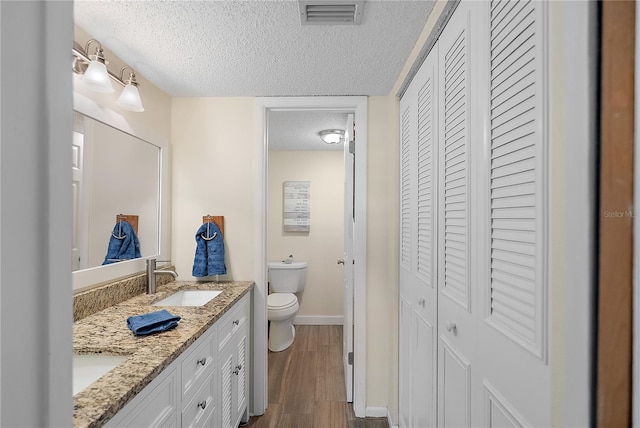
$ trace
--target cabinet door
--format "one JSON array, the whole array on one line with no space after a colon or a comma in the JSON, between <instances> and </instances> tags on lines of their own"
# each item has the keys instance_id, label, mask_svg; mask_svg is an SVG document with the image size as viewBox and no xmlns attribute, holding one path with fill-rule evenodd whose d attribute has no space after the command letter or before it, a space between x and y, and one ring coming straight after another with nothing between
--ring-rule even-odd
<instances>
[{"instance_id":1,"label":"cabinet door","mask_svg":"<svg viewBox=\"0 0 640 428\"><path fill-rule=\"evenodd\" d=\"M124 408L105 425L107 427L139 427L143 426L166 427L170 427L177 426L179 417L178 401L179 386L177 385L178 377L175 369L163 373L144 389Z\"/></svg>"},{"instance_id":2,"label":"cabinet door","mask_svg":"<svg viewBox=\"0 0 640 428\"><path fill-rule=\"evenodd\" d=\"M219 363L218 367L219 371L220 386L218 389L220 396L219 400L220 418L221 418L220 425L223 428L233 428L233 387L234 354L229 342L219 353Z\"/></svg>"},{"instance_id":3,"label":"cabinet door","mask_svg":"<svg viewBox=\"0 0 640 428\"><path fill-rule=\"evenodd\" d=\"M235 353L236 359L236 365L233 372L235 377L233 393L234 401L234 413L236 424L240 422L240 419L244 413L248 403L248 392L249 388L247 371L248 367L248 355L249 353L248 330L246 322L237 333L237 337Z\"/></svg>"}]
</instances>

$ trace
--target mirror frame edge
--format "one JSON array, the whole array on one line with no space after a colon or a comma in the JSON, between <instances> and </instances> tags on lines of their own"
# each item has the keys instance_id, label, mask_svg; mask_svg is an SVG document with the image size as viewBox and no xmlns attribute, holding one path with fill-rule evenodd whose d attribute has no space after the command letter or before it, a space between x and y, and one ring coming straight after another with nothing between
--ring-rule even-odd
<instances>
[{"instance_id":1,"label":"mirror frame edge","mask_svg":"<svg viewBox=\"0 0 640 428\"><path fill-rule=\"evenodd\" d=\"M160 149L159 211L158 234L159 253L124 262L85 269L72 272L72 288L74 293L92 288L105 283L144 272L146 268L146 259L155 258L166 261L171 260L171 243L170 228L171 224L170 199L170 179L169 175L170 153L170 147L168 139L145 127L129 123L123 116L112 110L100 106L94 101L74 90L73 97L73 108L75 112L105 124L156 146Z\"/></svg>"}]
</instances>

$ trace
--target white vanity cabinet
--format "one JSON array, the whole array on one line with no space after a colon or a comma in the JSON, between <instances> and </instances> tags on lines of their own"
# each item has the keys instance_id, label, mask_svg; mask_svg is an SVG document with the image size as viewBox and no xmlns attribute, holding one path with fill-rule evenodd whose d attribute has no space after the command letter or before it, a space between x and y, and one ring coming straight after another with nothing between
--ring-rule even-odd
<instances>
[{"instance_id":1,"label":"white vanity cabinet","mask_svg":"<svg viewBox=\"0 0 640 428\"><path fill-rule=\"evenodd\" d=\"M249 346L250 294L247 294L237 303L175 360L107 423L105 427L237 427L241 420L248 420L248 409L247 402L249 383L248 368Z\"/></svg>"},{"instance_id":2,"label":"white vanity cabinet","mask_svg":"<svg viewBox=\"0 0 640 428\"><path fill-rule=\"evenodd\" d=\"M241 421L248 421L247 402L249 383L249 378L247 374L249 354L249 300L242 302L237 305L220 320L218 359L218 376L220 380L220 423L215 425L224 428L236 428Z\"/></svg>"}]
</instances>

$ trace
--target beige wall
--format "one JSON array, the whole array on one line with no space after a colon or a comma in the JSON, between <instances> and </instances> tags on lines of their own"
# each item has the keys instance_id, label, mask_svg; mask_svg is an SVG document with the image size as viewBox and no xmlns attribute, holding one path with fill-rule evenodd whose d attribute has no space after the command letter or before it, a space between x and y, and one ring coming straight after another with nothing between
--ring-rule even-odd
<instances>
[{"instance_id":1,"label":"beige wall","mask_svg":"<svg viewBox=\"0 0 640 428\"><path fill-rule=\"evenodd\" d=\"M389 407L393 410L397 405L397 375L398 283L398 143L398 117L396 96L370 97L368 104L368 172L367 185L368 189L367 224L367 386L366 402L367 407Z\"/></svg>"},{"instance_id":2,"label":"beige wall","mask_svg":"<svg viewBox=\"0 0 640 428\"><path fill-rule=\"evenodd\" d=\"M255 102L253 98L173 98L171 137L173 151L172 200L172 257L181 279L187 280L194 279L191 275L196 245L194 236L202 221L202 215L220 215L225 217L224 231L226 274L219 279L253 280L254 274L254 247L257 241L255 234L254 179L254 170L253 166L255 142L256 124Z\"/></svg>"},{"instance_id":3,"label":"beige wall","mask_svg":"<svg viewBox=\"0 0 640 428\"><path fill-rule=\"evenodd\" d=\"M268 162L267 260L272 261L280 261L292 253L296 261L308 261L306 289L299 295L300 307L297 317L338 317L332 321L342 322L343 310L343 267L337 264L337 260L343 258L344 246L344 155L342 151L268 151ZM282 224L283 200L283 181L310 181L310 233L284 232ZM304 322L314 320L310 318Z\"/></svg>"}]
</instances>

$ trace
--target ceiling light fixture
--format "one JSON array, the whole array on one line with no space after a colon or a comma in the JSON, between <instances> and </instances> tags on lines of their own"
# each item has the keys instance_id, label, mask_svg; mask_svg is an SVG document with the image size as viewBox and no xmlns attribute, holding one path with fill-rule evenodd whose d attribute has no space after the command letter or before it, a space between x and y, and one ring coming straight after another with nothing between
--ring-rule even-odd
<instances>
[{"instance_id":1,"label":"ceiling light fixture","mask_svg":"<svg viewBox=\"0 0 640 428\"><path fill-rule=\"evenodd\" d=\"M343 142L344 140L345 131L340 129L328 129L326 130L321 130L318 134L324 143L328 144L337 144Z\"/></svg>"},{"instance_id":2,"label":"ceiling light fixture","mask_svg":"<svg viewBox=\"0 0 640 428\"><path fill-rule=\"evenodd\" d=\"M72 52L74 56L72 68L75 73L82 75L82 80L86 86L95 91L105 93L113 93L114 89L110 80L111 79L124 86L124 89L116 102L116 104L123 108L131 111L140 112L144 111L140 97L134 70L130 67L125 65L120 71L120 76L115 75L109 71L106 66L108 62L104 56L101 43L94 39L90 39L86 44L84 50L78 42L74 42ZM97 43L94 55L88 55L90 43ZM124 70L127 69L131 70L126 81L124 79Z\"/></svg>"}]
</instances>

